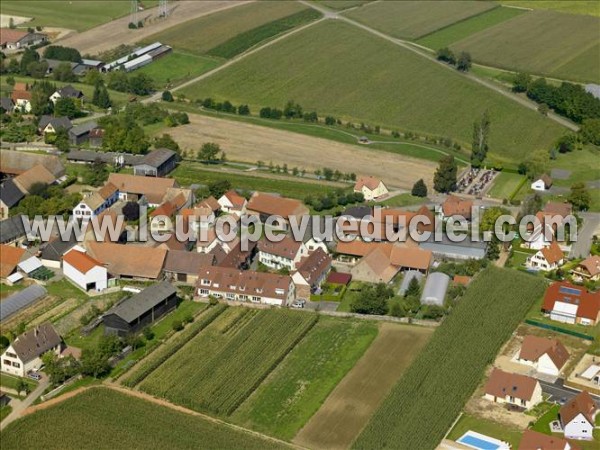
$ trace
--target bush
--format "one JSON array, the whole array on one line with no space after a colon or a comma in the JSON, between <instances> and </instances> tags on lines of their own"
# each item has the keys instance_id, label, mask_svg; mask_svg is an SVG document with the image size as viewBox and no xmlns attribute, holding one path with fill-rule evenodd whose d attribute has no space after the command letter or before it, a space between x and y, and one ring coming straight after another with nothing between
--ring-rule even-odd
<instances>
[{"instance_id":1,"label":"bush","mask_svg":"<svg viewBox=\"0 0 600 450\"><path fill-rule=\"evenodd\" d=\"M174 101L173 96L169 90L163 92L161 97L162 99L162 101L168 102L172 102Z\"/></svg>"},{"instance_id":2,"label":"bush","mask_svg":"<svg viewBox=\"0 0 600 450\"><path fill-rule=\"evenodd\" d=\"M172 323L172 329L176 332L183 330L184 326L181 320L174 320Z\"/></svg>"}]
</instances>

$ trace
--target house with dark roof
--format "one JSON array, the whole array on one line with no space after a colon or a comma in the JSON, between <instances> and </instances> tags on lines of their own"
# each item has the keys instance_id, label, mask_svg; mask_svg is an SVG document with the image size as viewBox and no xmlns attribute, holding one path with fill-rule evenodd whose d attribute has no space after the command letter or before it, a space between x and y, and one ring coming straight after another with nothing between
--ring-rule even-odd
<instances>
[{"instance_id":1,"label":"house with dark roof","mask_svg":"<svg viewBox=\"0 0 600 450\"><path fill-rule=\"evenodd\" d=\"M484 388L485 398L496 403L507 404L517 406L524 409L528 409L543 401L541 384L535 379L531 377L523 375L506 372L500 369L494 368Z\"/></svg>"},{"instance_id":2,"label":"house with dark roof","mask_svg":"<svg viewBox=\"0 0 600 450\"><path fill-rule=\"evenodd\" d=\"M582 391L559 409L559 416L564 432L565 439L575 439L590 440L594 439L593 434L596 414L598 414L598 408L592 396L586 391Z\"/></svg>"},{"instance_id":3,"label":"house with dark roof","mask_svg":"<svg viewBox=\"0 0 600 450\"><path fill-rule=\"evenodd\" d=\"M63 98L70 98L76 100L80 100L84 98L83 92L75 88L71 85L66 85L56 90L52 95L48 98L55 104L58 99ZM72 66L72 70L76 65Z\"/></svg>"},{"instance_id":4,"label":"house with dark roof","mask_svg":"<svg viewBox=\"0 0 600 450\"><path fill-rule=\"evenodd\" d=\"M41 251L41 256L40 258L44 266L59 269L61 266L63 255L77 245L78 243L75 233L71 233L69 236L69 240L63 241L59 236L51 241L44 244L40 247Z\"/></svg>"},{"instance_id":5,"label":"house with dark roof","mask_svg":"<svg viewBox=\"0 0 600 450\"><path fill-rule=\"evenodd\" d=\"M99 160L107 164L112 164L129 167L138 163L143 157L142 155L136 155L128 153L111 152L107 152L87 150L71 150L67 155L67 161L74 163L87 164L91 164L98 160ZM99 129L94 129L90 131L90 140L93 133Z\"/></svg>"},{"instance_id":6,"label":"house with dark roof","mask_svg":"<svg viewBox=\"0 0 600 450\"><path fill-rule=\"evenodd\" d=\"M594 326L600 322L600 292L591 292L580 286L576 286L566 282L555 282L548 287L545 294L542 305L542 312L548 315L552 321L553 320L564 323Z\"/></svg>"},{"instance_id":7,"label":"house with dark roof","mask_svg":"<svg viewBox=\"0 0 600 450\"><path fill-rule=\"evenodd\" d=\"M143 157L134 167L134 175L142 176L163 177L176 168L178 156L176 152L165 148L163 148L154 150Z\"/></svg>"},{"instance_id":8,"label":"house with dark roof","mask_svg":"<svg viewBox=\"0 0 600 450\"><path fill-rule=\"evenodd\" d=\"M300 260L308 255L308 251L303 242L299 242L288 236L277 242L262 239L258 242L259 262L274 270L285 269L291 271L296 270L296 265Z\"/></svg>"},{"instance_id":9,"label":"house with dark roof","mask_svg":"<svg viewBox=\"0 0 600 450\"><path fill-rule=\"evenodd\" d=\"M123 336L140 331L145 327L153 323L172 310L176 308L178 301L175 288L168 281L163 281L149 287L129 298L123 300L109 310L103 315L102 320L105 326L105 333Z\"/></svg>"},{"instance_id":10,"label":"house with dark roof","mask_svg":"<svg viewBox=\"0 0 600 450\"><path fill-rule=\"evenodd\" d=\"M11 113L14 111L14 107L15 105L12 99L13 98L5 97L0 97L0 107L6 113Z\"/></svg>"},{"instance_id":11,"label":"house with dark roof","mask_svg":"<svg viewBox=\"0 0 600 450\"><path fill-rule=\"evenodd\" d=\"M57 133L58 130L62 128L68 131L73 127L72 123L68 117L56 117L47 115L43 115L40 119L38 126L38 132L43 135L51 133Z\"/></svg>"},{"instance_id":12,"label":"house with dark roof","mask_svg":"<svg viewBox=\"0 0 600 450\"><path fill-rule=\"evenodd\" d=\"M22 377L26 376L29 372L39 370L42 365L41 356L47 352L54 352L57 356L60 355L64 345L62 339L50 322L46 322L16 337L15 339L2 355L0 368L2 372Z\"/></svg>"},{"instance_id":13,"label":"house with dark roof","mask_svg":"<svg viewBox=\"0 0 600 450\"><path fill-rule=\"evenodd\" d=\"M74 126L69 130L69 140L71 145L78 146L83 144L89 141L91 131L98 128L98 125L96 121L92 121Z\"/></svg>"},{"instance_id":14,"label":"house with dark roof","mask_svg":"<svg viewBox=\"0 0 600 450\"><path fill-rule=\"evenodd\" d=\"M20 215L16 215L4 220L0 221L0 244L15 245L22 243L26 240L26 231L22 220L28 220L26 216Z\"/></svg>"},{"instance_id":15,"label":"house with dark roof","mask_svg":"<svg viewBox=\"0 0 600 450\"><path fill-rule=\"evenodd\" d=\"M320 248L300 260L296 272L292 274L292 279L295 285L297 297L306 299L310 299L310 294L318 290L326 279L331 268L332 262L332 258Z\"/></svg>"},{"instance_id":16,"label":"house with dark roof","mask_svg":"<svg viewBox=\"0 0 600 450\"><path fill-rule=\"evenodd\" d=\"M0 185L0 220L3 220L9 217L9 209L17 205L18 203L25 195L17 186L12 179L8 179L3 181Z\"/></svg>"},{"instance_id":17,"label":"house with dark roof","mask_svg":"<svg viewBox=\"0 0 600 450\"><path fill-rule=\"evenodd\" d=\"M557 339L552 339L540 337L532 335L526 335L519 351L515 356L516 362L533 367L538 372L557 377L569 358L569 353L563 344Z\"/></svg>"},{"instance_id":18,"label":"house with dark roof","mask_svg":"<svg viewBox=\"0 0 600 450\"><path fill-rule=\"evenodd\" d=\"M27 48L47 41L47 35L41 33L9 28L0 28L0 49L17 50Z\"/></svg>"}]
</instances>

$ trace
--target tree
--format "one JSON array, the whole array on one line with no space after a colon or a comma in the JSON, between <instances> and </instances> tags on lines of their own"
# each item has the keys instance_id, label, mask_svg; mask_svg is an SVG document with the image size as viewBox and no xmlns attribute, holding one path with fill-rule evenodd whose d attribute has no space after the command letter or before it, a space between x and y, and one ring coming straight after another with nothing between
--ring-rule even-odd
<instances>
[{"instance_id":1,"label":"tree","mask_svg":"<svg viewBox=\"0 0 600 450\"><path fill-rule=\"evenodd\" d=\"M529 215L534 215L541 210L543 201L540 195L536 193L536 194L527 197L523 202L517 218L519 222L523 217Z\"/></svg>"},{"instance_id":2,"label":"tree","mask_svg":"<svg viewBox=\"0 0 600 450\"><path fill-rule=\"evenodd\" d=\"M174 320L172 323L172 327L173 331L177 332L183 330L184 326L181 320Z\"/></svg>"},{"instance_id":3,"label":"tree","mask_svg":"<svg viewBox=\"0 0 600 450\"><path fill-rule=\"evenodd\" d=\"M448 47L444 47L444 48L438 50L436 56L438 60L446 62L452 65L456 65L456 58L454 54Z\"/></svg>"},{"instance_id":4,"label":"tree","mask_svg":"<svg viewBox=\"0 0 600 450\"><path fill-rule=\"evenodd\" d=\"M471 55L467 52L461 52L458 58L456 66L457 70L464 72L465 72L469 71L472 65L471 59Z\"/></svg>"},{"instance_id":5,"label":"tree","mask_svg":"<svg viewBox=\"0 0 600 450\"><path fill-rule=\"evenodd\" d=\"M494 234L492 239L488 244L486 252L486 258L491 261L497 260L499 258L500 254L500 243L496 236Z\"/></svg>"},{"instance_id":6,"label":"tree","mask_svg":"<svg viewBox=\"0 0 600 450\"><path fill-rule=\"evenodd\" d=\"M166 148L174 151L179 154L182 152L177 142L172 139L171 135L164 133L161 137L156 137L153 144L154 148Z\"/></svg>"},{"instance_id":7,"label":"tree","mask_svg":"<svg viewBox=\"0 0 600 450\"><path fill-rule=\"evenodd\" d=\"M544 116L547 116L549 112L549 108L547 104L543 103L538 106L538 112Z\"/></svg>"},{"instance_id":8,"label":"tree","mask_svg":"<svg viewBox=\"0 0 600 450\"><path fill-rule=\"evenodd\" d=\"M35 61L28 64L26 73L33 78L37 79L41 79L45 77L48 70L48 63L45 61Z\"/></svg>"},{"instance_id":9,"label":"tree","mask_svg":"<svg viewBox=\"0 0 600 450\"><path fill-rule=\"evenodd\" d=\"M54 80L65 82L74 82L77 78L73 72L70 63L66 62L61 62L54 70L52 75L53 75Z\"/></svg>"},{"instance_id":10,"label":"tree","mask_svg":"<svg viewBox=\"0 0 600 450\"><path fill-rule=\"evenodd\" d=\"M556 143L556 147L560 153L568 153L574 150L577 146L578 141L577 136L573 133L569 133L562 136L558 139Z\"/></svg>"},{"instance_id":11,"label":"tree","mask_svg":"<svg viewBox=\"0 0 600 450\"><path fill-rule=\"evenodd\" d=\"M57 149L62 152L65 153L70 151L70 144L68 132L64 127L61 127L56 130L54 144Z\"/></svg>"},{"instance_id":12,"label":"tree","mask_svg":"<svg viewBox=\"0 0 600 450\"><path fill-rule=\"evenodd\" d=\"M568 198L569 201L577 211L584 211L590 208L591 200L591 196L584 182L577 182L572 185L571 188L570 194Z\"/></svg>"},{"instance_id":13,"label":"tree","mask_svg":"<svg viewBox=\"0 0 600 450\"><path fill-rule=\"evenodd\" d=\"M95 187L100 186L104 184L108 178L109 172L106 164L100 158L96 158L92 164L90 165L83 178L84 183Z\"/></svg>"},{"instance_id":14,"label":"tree","mask_svg":"<svg viewBox=\"0 0 600 450\"><path fill-rule=\"evenodd\" d=\"M485 111L481 119L474 122L473 129L473 137L472 146L471 163L473 167L480 167L486 157L489 148L488 143L491 121L488 112Z\"/></svg>"},{"instance_id":15,"label":"tree","mask_svg":"<svg viewBox=\"0 0 600 450\"><path fill-rule=\"evenodd\" d=\"M579 132L584 143L591 143L597 146L600 146L600 118L592 119L584 119Z\"/></svg>"},{"instance_id":16,"label":"tree","mask_svg":"<svg viewBox=\"0 0 600 450\"><path fill-rule=\"evenodd\" d=\"M419 197L423 197L421 198L427 197L427 187L423 179L419 179L413 186L411 193L414 196Z\"/></svg>"},{"instance_id":17,"label":"tree","mask_svg":"<svg viewBox=\"0 0 600 450\"><path fill-rule=\"evenodd\" d=\"M81 374L98 378L106 374L110 371L109 356L104 354L96 349L84 349L81 358Z\"/></svg>"},{"instance_id":18,"label":"tree","mask_svg":"<svg viewBox=\"0 0 600 450\"><path fill-rule=\"evenodd\" d=\"M17 395L21 396L20 395L22 391L23 392L27 395L28 395L30 391L30 387L28 383L25 380L19 379L17 383L16 382L15 390L17 391Z\"/></svg>"},{"instance_id":19,"label":"tree","mask_svg":"<svg viewBox=\"0 0 600 450\"><path fill-rule=\"evenodd\" d=\"M351 307L352 312L366 314L385 315L388 311L388 301L393 295L393 290L382 282L374 286L365 286L361 291L360 295L352 302Z\"/></svg>"},{"instance_id":20,"label":"tree","mask_svg":"<svg viewBox=\"0 0 600 450\"><path fill-rule=\"evenodd\" d=\"M164 90L161 96L162 101L169 102L173 102L174 100L172 93L170 91L166 90L165 92Z\"/></svg>"},{"instance_id":21,"label":"tree","mask_svg":"<svg viewBox=\"0 0 600 450\"><path fill-rule=\"evenodd\" d=\"M245 105L240 105L238 108L238 114L241 115L250 115L250 109L248 105L244 104Z\"/></svg>"},{"instance_id":22,"label":"tree","mask_svg":"<svg viewBox=\"0 0 600 450\"><path fill-rule=\"evenodd\" d=\"M406 315L406 311L402 305L398 302L393 302L390 308L390 315L396 317L405 317Z\"/></svg>"},{"instance_id":23,"label":"tree","mask_svg":"<svg viewBox=\"0 0 600 450\"><path fill-rule=\"evenodd\" d=\"M534 152L531 157L527 163L527 174L530 179L535 179L545 173L547 169L549 162L549 152L541 149Z\"/></svg>"},{"instance_id":24,"label":"tree","mask_svg":"<svg viewBox=\"0 0 600 450\"><path fill-rule=\"evenodd\" d=\"M498 207L491 207L485 209L481 219L480 226L480 231L494 231L496 222L499 217L503 215L510 215L510 212L506 208Z\"/></svg>"},{"instance_id":25,"label":"tree","mask_svg":"<svg viewBox=\"0 0 600 450\"><path fill-rule=\"evenodd\" d=\"M232 187L230 181L223 179L224 180L219 180L208 183L208 190L210 194L215 198L219 198Z\"/></svg>"},{"instance_id":26,"label":"tree","mask_svg":"<svg viewBox=\"0 0 600 450\"><path fill-rule=\"evenodd\" d=\"M407 297L417 297L420 295L421 289L419 281L416 277L413 277L410 281L406 291L405 292L404 296Z\"/></svg>"},{"instance_id":27,"label":"tree","mask_svg":"<svg viewBox=\"0 0 600 450\"><path fill-rule=\"evenodd\" d=\"M26 48L21 58L20 63L20 74L24 76L29 75L28 68L31 63L39 61L40 58L38 53L34 49Z\"/></svg>"},{"instance_id":28,"label":"tree","mask_svg":"<svg viewBox=\"0 0 600 450\"><path fill-rule=\"evenodd\" d=\"M16 27L14 20L13 16L12 18L11 16L9 19L9 29L15 29Z\"/></svg>"},{"instance_id":29,"label":"tree","mask_svg":"<svg viewBox=\"0 0 600 450\"><path fill-rule=\"evenodd\" d=\"M10 344L9 338L3 335L0 335L0 349L4 349L7 348Z\"/></svg>"},{"instance_id":30,"label":"tree","mask_svg":"<svg viewBox=\"0 0 600 450\"><path fill-rule=\"evenodd\" d=\"M452 155L448 155L440 160L439 166L434 175L434 188L437 192L446 193L454 191L456 189L457 181L457 165Z\"/></svg>"},{"instance_id":31,"label":"tree","mask_svg":"<svg viewBox=\"0 0 600 450\"><path fill-rule=\"evenodd\" d=\"M283 111L283 115L287 118L302 118L303 114L303 110L301 106L297 103L296 104L293 100L289 100L286 104Z\"/></svg>"},{"instance_id":32,"label":"tree","mask_svg":"<svg viewBox=\"0 0 600 450\"><path fill-rule=\"evenodd\" d=\"M128 129L126 133L126 137L123 146L125 150L135 154L145 154L150 147L150 143L149 139L145 135L144 130L139 125L135 125Z\"/></svg>"},{"instance_id":33,"label":"tree","mask_svg":"<svg viewBox=\"0 0 600 450\"><path fill-rule=\"evenodd\" d=\"M126 221L136 221L140 218L140 213L139 206L137 202L127 202L123 207L122 212Z\"/></svg>"},{"instance_id":34,"label":"tree","mask_svg":"<svg viewBox=\"0 0 600 450\"><path fill-rule=\"evenodd\" d=\"M60 46L56 45L51 45L44 48L44 58L78 63L82 63L82 58L80 53L77 49L73 48Z\"/></svg>"},{"instance_id":35,"label":"tree","mask_svg":"<svg viewBox=\"0 0 600 450\"><path fill-rule=\"evenodd\" d=\"M208 142L203 144L198 154L198 158L202 161L209 163L218 160L217 156L221 151L220 145L216 143Z\"/></svg>"},{"instance_id":36,"label":"tree","mask_svg":"<svg viewBox=\"0 0 600 450\"><path fill-rule=\"evenodd\" d=\"M512 88L513 92L521 93L522 92L527 92L532 80L530 75L526 73L517 73L513 80L513 86Z\"/></svg>"},{"instance_id":37,"label":"tree","mask_svg":"<svg viewBox=\"0 0 600 450\"><path fill-rule=\"evenodd\" d=\"M129 92L136 95L148 95L153 91L154 87L153 83L153 79L144 73L140 73L129 78L128 88L129 86Z\"/></svg>"},{"instance_id":38,"label":"tree","mask_svg":"<svg viewBox=\"0 0 600 450\"><path fill-rule=\"evenodd\" d=\"M104 84L103 80L99 79L95 84L92 101L92 104L100 108L104 109L108 109L112 104L107 88Z\"/></svg>"},{"instance_id":39,"label":"tree","mask_svg":"<svg viewBox=\"0 0 600 450\"><path fill-rule=\"evenodd\" d=\"M71 119L78 117L82 114L75 102L74 98L65 97L61 97L56 100L54 107L54 115L57 117L61 117L65 116Z\"/></svg>"}]
</instances>

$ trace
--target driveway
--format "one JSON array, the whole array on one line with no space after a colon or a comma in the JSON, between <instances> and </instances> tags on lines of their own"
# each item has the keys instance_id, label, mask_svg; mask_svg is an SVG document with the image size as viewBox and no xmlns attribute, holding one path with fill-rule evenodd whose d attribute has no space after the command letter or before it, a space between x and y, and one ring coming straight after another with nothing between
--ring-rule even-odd
<instances>
[{"instance_id":1,"label":"driveway","mask_svg":"<svg viewBox=\"0 0 600 450\"><path fill-rule=\"evenodd\" d=\"M571 251L568 257L572 258L587 257L590 252L593 237L596 232L600 232L600 214L596 213L582 213L578 214L583 218L583 226L578 231L577 241L572 244Z\"/></svg>"},{"instance_id":2,"label":"driveway","mask_svg":"<svg viewBox=\"0 0 600 450\"><path fill-rule=\"evenodd\" d=\"M337 307L340 306L338 302L323 301L317 302L308 301L305 306L306 309L316 311L317 307L320 311L336 311Z\"/></svg>"},{"instance_id":3,"label":"driveway","mask_svg":"<svg viewBox=\"0 0 600 450\"><path fill-rule=\"evenodd\" d=\"M539 380L543 393L550 396L549 401L559 402L559 400L564 399L566 403L581 392L563 385L564 381L563 379L559 379L553 383L551 383L541 380ZM600 397L593 395L592 396L599 408L600 406Z\"/></svg>"},{"instance_id":4,"label":"driveway","mask_svg":"<svg viewBox=\"0 0 600 450\"><path fill-rule=\"evenodd\" d=\"M22 412L32 404L36 399L40 397L49 385L49 379L45 374L41 373L42 377L38 385L25 399L21 401L13 399L10 403L12 410L10 414L0 423L0 431L4 429L8 424L19 418Z\"/></svg>"}]
</instances>

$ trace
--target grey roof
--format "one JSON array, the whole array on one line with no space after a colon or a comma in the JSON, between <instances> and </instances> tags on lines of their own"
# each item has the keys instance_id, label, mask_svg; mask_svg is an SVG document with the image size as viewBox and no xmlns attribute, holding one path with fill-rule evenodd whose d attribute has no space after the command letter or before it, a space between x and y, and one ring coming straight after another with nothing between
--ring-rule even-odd
<instances>
[{"instance_id":1,"label":"grey roof","mask_svg":"<svg viewBox=\"0 0 600 450\"><path fill-rule=\"evenodd\" d=\"M57 129L62 127L68 130L72 128L72 123L68 117L55 117L47 115L43 115L40 119L39 124L39 128L44 129L48 124L52 124L53 128Z\"/></svg>"},{"instance_id":2,"label":"grey roof","mask_svg":"<svg viewBox=\"0 0 600 450\"><path fill-rule=\"evenodd\" d=\"M106 163L111 164L115 162L115 157L119 156L123 156L125 165L129 166L140 163L139 162L144 156L125 153L109 152L100 152L84 150L72 150L67 155L67 160L72 161L87 162L91 163L98 159Z\"/></svg>"},{"instance_id":3,"label":"grey roof","mask_svg":"<svg viewBox=\"0 0 600 450\"><path fill-rule=\"evenodd\" d=\"M85 123L84 123L74 126L69 130L69 134L75 136L81 136L85 134L98 127L98 125L96 121L90 121Z\"/></svg>"},{"instance_id":4,"label":"grey roof","mask_svg":"<svg viewBox=\"0 0 600 450\"><path fill-rule=\"evenodd\" d=\"M159 167L173 157L177 155L174 151L164 148L160 148L162 149L157 149L144 156L136 165L148 165L155 168Z\"/></svg>"},{"instance_id":5,"label":"grey roof","mask_svg":"<svg viewBox=\"0 0 600 450\"><path fill-rule=\"evenodd\" d=\"M78 63L68 61L64 61L52 59L45 59L45 60L48 64L48 68L53 70L57 68L62 64L66 63L70 65L71 69L72 69L78 65Z\"/></svg>"},{"instance_id":6,"label":"grey roof","mask_svg":"<svg viewBox=\"0 0 600 450\"><path fill-rule=\"evenodd\" d=\"M72 68L72 73L77 76L81 76L85 74L89 68L90 67L83 64L79 64Z\"/></svg>"},{"instance_id":7,"label":"grey roof","mask_svg":"<svg viewBox=\"0 0 600 450\"><path fill-rule=\"evenodd\" d=\"M61 261L63 255L69 250L78 244L77 238L75 233L70 233L68 241L64 241L59 237L45 245L42 250L41 255L41 260L57 261Z\"/></svg>"},{"instance_id":8,"label":"grey roof","mask_svg":"<svg viewBox=\"0 0 600 450\"><path fill-rule=\"evenodd\" d=\"M46 322L18 336L11 344L15 352L24 363L28 362L43 354L62 343L61 337L50 323Z\"/></svg>"},{"instance_id":9,"label":"grey roof","mask_svg":"<svg viewBox=\"0 0 600 450\"><path fill-rule=\"evenodd\" d=\"M365 205L357 206L350 207L344 210L342 214L344 216L350 216L359 219L361 219L366 216L371 215L373 211L372 207Z\"/></svg>"},{"instance_id":10,"label":"grey roof","mask_svg":"<svg viewBox=\"0 0 600 450\"><path fill-rule=\"evenodd\" d=\"M215 255L181 250L169 250L166 256L164 270L168 272L197 275L202 267L215 265L216 259Z\"/></svg>"},{"instance_id":11,"label":"grey roof","mask_svg":"<svg viewBox=\"0 0 600 450\"><path fill-rule=\"evenodd\" d=\"M7 97L0 97L0 107L3 109L7 112L12 112L14 108L14 103L12 99Z\"/></svg>"},{"instance_id":12,"label":"grey roof","mask_svg":"<svg viewBox=\"0 0 600 450\"><path fill-rule=\"evenodd\" d=\"M430 239L419 244L420 248L432 251L435 256L443 256L458 259L480 259L486 256L487 242L475 242L471 241L469 235L461 242L452 242L445 233L444 233L440 242L435 242L432 235Z\"/></svg>"},{"instance_id":13,"label":"grey roof","mask_svg":"<svg viewBox=\"0 0 600 450\"><path fill-rule=\"evenodd\" d=\"M424 275L420 271L414 270L409 270L404 273L404 277L398 292L400 295L404 295L407 290L412 279L416 278L420 283Z\"/></svg>"},{"instance_id":14,"label":"grey roof","mask_svg":"<svg viewBox=\"0 0 600 450\"><path fill-rule=\"evenodd\" d=\"M25 236L26 234L22 219L24 216L27 221L26 216L21 215L17 215L4 220L0 221L0 243L12 242L14 240Z\"/></svg>"},{"instance_id":15,"label":"grey roof","mask_svg":"<svg viewBox=\"0 0 600 450\"><path fill-rule=\"evenodd\" d=\"M440 272L430 273L427 278L421 297L421 304L429 304L443 306L446 293L450 280L449 276Z\"/></svg>"},{"instance_id":16,"label":"grey roof","mask_svg":"<svg viewBox=\"0 0 600 450\"><path fill-rule=\"evenodd\" d=\"M12 179L8 179L0 184L0 200L9 208L10 208L17 204L25 195L15 184Z\"/></svg>"},{"instance_id":17,"label":"grey roof","mask_svg":"<svg viewBox=\"0 0 600 450\"><path fill-rule=\"evenodd\" d=\"M105 313L105 315L115 314L123 319L127 322L130 323L172 295L176 293L175 288L166 280L145 289L141 292L130 298L124 300Z\"/></svg>"},{"instance_id":18,"label":"grey roof","mask_svg":"<svg viewBox=\"0 0 600 450\"><path fill-rule=\"evenodd\" d=\"M56 91L63 97L79 98L83 96L83 95L82 91L76 89L71 85L67 85L60 88Z\"/></svg>"},{"instance_id":19,"label":"grey roof","mask_svg":"<svg viewBox=\"0 0 600 450\"><path fill-rule=\"evenodd\" d=\"M47 295L47 291L40 285L34 284L2 300L0 311L0 321L2 321L15 313Z\"/></svg>"},{"instance_id":20,"label":"grey roof","mask_svg":"<svg viewBox=\"0 0 600 450\"><path fill-rule=\"evenodd\" d=\"M596 84L587 84L585 87L585 91L593 95L595 98L600 99L600 85Z\"/></svg>"}]
</instances>

